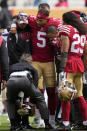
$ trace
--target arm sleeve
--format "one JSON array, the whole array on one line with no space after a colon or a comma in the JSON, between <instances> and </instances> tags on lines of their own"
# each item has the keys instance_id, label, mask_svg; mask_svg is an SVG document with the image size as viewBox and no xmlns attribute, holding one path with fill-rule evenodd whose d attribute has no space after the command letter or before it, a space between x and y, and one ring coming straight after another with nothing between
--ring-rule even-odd
<instances>
[{"instance_id":1,"label":"arm sleeve","mask_svg":"<svg viewBox=\"0 0 87 131\"><path fill-rule=\"evenodd\" d=\"M9 68L8 55L8 51L6 42L3 40L2 43L0 51L1 55L1 70L2 78L3 80L7 80L8 78Z\"/></svg>"},{"instance_id":2,"label":"arm sleeve","mask_svg":"<svg viewBox=\"0 0 87 131\"><path fill-rule=\"evenodd\" d=\"M0 20L1 22L4 18L4 11L1 11L0 14Z\"/></svg>"},{"instance_id":3,"label":"arm sleeve","mask_svg":"<svg viewBox=\"0 0 87 131\"><path fill-rule=\"evenodd\" d=\"M63 25L61 29L60 27L59 34L59 36L64 35L70 37L71 33L71 31L72 27L65 25Z\"/></svg>"},{"instance_id":4,"label":"arm sleeve","mask_svg":"<svg viewBox=\"0 0 87 131\"><path fill-rule=\"evenodd\" d=\"M19 56L18 55L19 51L18 53L15 47L16 43L16 39L15 35L13 35L10 33L7 38L7 44L8 50L9 62L10 66L11 65L18 62L19 60Z\"/></svg>"},{"instance_id":5,"label":"arm sleeve","mask_svg":"<svg viewBox=\"0 0 87 131\"><path fill-rule=\"evenodd\" d=\"M38 85L38 73L36 69L30 65L28 66L30 66L29 69L31 71L33 78L33 83L37 89Z\"/></svg>"}]
</instances>

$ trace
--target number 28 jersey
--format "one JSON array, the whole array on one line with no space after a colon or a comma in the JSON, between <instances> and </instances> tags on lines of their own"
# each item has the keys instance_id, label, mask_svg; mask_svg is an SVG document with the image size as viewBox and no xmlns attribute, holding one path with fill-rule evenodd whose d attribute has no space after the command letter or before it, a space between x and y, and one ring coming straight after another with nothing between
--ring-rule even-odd
<instances>
[{"instance_id":1,"label":"number 28 jersey","mask_svg":"<svg viewBox=\"0 0 87 131\"><path fill-rule=\"evenodd\" d=\"M59 19L53 18L49 18L48 22L42 27L41 28L39 27L38 26L36 22L36 18L35 16L31 16L31 14L28 18L30 27L32 28L32 56L34 61L43 62L53 62L54 60L54 48L51 44L47 42L46 33L47 27L50 25L61 26L62 24L61 20Z\"/></svg>"},{"instance_id":2,"label":"number 28 jersey","mask_svg":"<svg viewBox=\"0 0 87 131\"><path fill-rule=\"evenodd\" d=\"M59 32L60 32L60 35L65 35L69 37L70 44L68 52L68 58L67 63L65 68L65 72L69 72L73 73L84 72L84 65L82 60L81 57L83 53L85 42L86 44L86 35L83 35L78 32L77 29L69 25L66 25L62 26L62 27Z\"/></svg>"}]
</instances>

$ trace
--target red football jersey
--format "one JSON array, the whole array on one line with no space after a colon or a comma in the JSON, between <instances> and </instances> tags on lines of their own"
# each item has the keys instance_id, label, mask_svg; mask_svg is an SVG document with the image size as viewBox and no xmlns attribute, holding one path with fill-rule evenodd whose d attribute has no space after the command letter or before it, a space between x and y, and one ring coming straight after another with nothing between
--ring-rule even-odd
<instances>
[{"instance_id":1,"label":"red football jersey","mask_svg":"<svg viewBox=\"0 0 87 131\"><path fill-rule=\"evenodd\" d=\"M64 25L60 30L59 33L60 31L60 35L65 35L69 37L70 42L70 46L68 52L68 58L67 63L65 68L65 72L70 72L75 73L80 72L84 72L84 65L82 60L81 57L83 53L83 49L86 41L86 35L82 35L78 32L76 28L73 27L68 25Z\"/></svg>"},{"instance_id":2,"label":"red football jersey","mask_svg":"<svg viewBox=\"0 0 87 131\"><path fill-rule=\"evenodd\" d=\"M47 41L46 34L46 30L49 25L55 25L59 27L57 28L61 28L62 22L60 19L53 18L49 18L48 23L46 24L42 27L41 28L37 26L36 19L36 17L31 15L31 17L30 15L28 19L29 21L29 25L31 26L32 30L32 56L34 61L45 62L53 62L54 60L54 52L53 45L48 43Z\"/></svg>"}]
</instances>

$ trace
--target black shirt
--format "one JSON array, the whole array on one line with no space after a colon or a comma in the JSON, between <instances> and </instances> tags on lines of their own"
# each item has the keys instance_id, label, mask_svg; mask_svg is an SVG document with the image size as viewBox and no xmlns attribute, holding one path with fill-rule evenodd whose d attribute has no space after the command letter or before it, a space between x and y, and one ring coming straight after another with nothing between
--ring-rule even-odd
<instances>
[{"instance_id":1,"label":"black shirt","mask_svg":"<svg viewBox=\"0 0 87 131\"><path fill-rule=\"evenodd\" d=\"M23 53L27 53L31 54L32 50L31 49L31 43L32 45L31 38L31 31L30 26L27 25L24 29L19 29L21 28L17 27L17 34L15 34L9 33L7 40L8 51L9 59L9 64L11 65L16 63L19 62L20 58Z\"/></svg>"},{"instance_id":2,"label":"black shirt","mask_svg":"<svg viewBox=\"0 0 87 131\"><path fill-rule=\"evenodd\" d=\"M11 73L9 75L14 72L23 71L30 71L33 79L33 82L36 88L38 85L38 74L37 70L25 61L21 61L21 62L11 65L9 73Z\"/></svg>"}]
</instances>

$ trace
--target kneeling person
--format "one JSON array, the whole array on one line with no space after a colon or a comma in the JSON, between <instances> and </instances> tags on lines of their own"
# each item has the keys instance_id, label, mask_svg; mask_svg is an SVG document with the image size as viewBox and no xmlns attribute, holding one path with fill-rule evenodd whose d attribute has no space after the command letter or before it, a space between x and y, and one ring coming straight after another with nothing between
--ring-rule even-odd
<instances>
[{"instance_id":1,"label":"kneeling person","mask_svg":"<svg viewBox=\"0 0 87 131\"><path fill-rule=\"evenodd\" d=\"M47 129L51 129L52 128L50 124L49 123L49 117L47 108L44 97L43 95L37 87L38 85L38 74L36 70L28 63L30 58L29 54L23 54L21 58L21 61L18 63L12 65L10 69L10 74L9 79L7 83L7 107L8 115L10 120L11 126L11 130L13 130L17 128L18 129L20 125L20 122L19 124L16 118L16 114L19 112L17 112L17 108L16 103L17 105L17 100L19 99L19 95L21 91L24 96L24 98L26 98L30 97L30 98L32 102L33 103L38 105L41 115L42 119L44 119L45 124L45 128Z\"/></svg>"}]
</instances>

